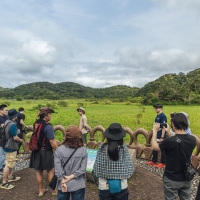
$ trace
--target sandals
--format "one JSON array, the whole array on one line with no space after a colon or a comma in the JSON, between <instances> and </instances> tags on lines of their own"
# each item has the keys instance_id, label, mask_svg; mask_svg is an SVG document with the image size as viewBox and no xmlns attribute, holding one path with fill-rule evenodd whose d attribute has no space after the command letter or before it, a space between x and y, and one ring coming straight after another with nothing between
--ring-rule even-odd
<instances>
[{"instance_id":1,"label":"sandals","mask_svg":"<svg viewBox=\"0 0 200 200\"><path fill-rule=\"evenodd\" d=\"M44 189L42 194L39 194L38 197L43 197L48 191L48 189Z\"/></svg>"},{"instance_id":2,"label":"sandals","mask_svg":"<svg viewBox=\"0 0 200 200\"><path fill-rule=\"evenodd\" d=\"M55 190L52 192L52 196L57 196L58 193L57 190Z\"/></svg>"},{"instance_id":3,"label":"sandals","mask_svg":"<svg viewBox=\"0 0 200 200\"><path fill-rule=\"evenodd\" d=\"M17 181L21 179L21 177L17 177L13 175L9 178L8 176L8 182L10 182Z\"/></svg>"},{"instance_id":4,"label":"sandals","mask_svg":"<svg viewBox=\"0 0 200 200\"><path fill-rule=\"evenodd\" d=\"M11 183L5 182L7 183L2 183L1 186L2 189L10 189L14 188L14 185L9 184Z\"/></svg>"}]
</instances>

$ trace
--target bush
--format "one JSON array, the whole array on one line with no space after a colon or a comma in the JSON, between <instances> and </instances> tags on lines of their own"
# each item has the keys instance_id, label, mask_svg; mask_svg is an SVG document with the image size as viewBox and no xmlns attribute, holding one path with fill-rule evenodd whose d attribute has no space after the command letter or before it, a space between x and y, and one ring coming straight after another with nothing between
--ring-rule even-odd
<instances>
[{"instance_id":1,"label":"bush","mask_svg":"<svg viewBox=\"0 0 200 200\"><path fill-rule=\"evenodd\" d=\"M61 107L67 107L68 106L68 102L63 100L64 101L61 100L59 101L58 101L57 105Z\"/></svg>"}]
</instances>

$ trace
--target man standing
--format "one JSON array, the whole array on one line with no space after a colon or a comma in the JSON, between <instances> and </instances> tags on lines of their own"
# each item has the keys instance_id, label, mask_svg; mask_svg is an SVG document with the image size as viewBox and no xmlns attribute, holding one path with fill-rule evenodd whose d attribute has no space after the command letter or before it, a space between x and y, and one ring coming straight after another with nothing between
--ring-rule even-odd
<instances>
[{"instance_id":1,"label":"man standing","mask_svg":"<svg viewBox=\"0 0 200 200\"><path fill-rule=\"evenodd\" d=\"M87 118L85 114L85 109L83 107L79 107L77 110L80 116L81 116L80 120L80 124L79 127L82 132L82 136L83 142L86 147L87 144L87 135L88 131L87 128L88 130Z\"/></svg>"},{"instance_id":2,"label":"man standing","mask_svg":"<svg viewBox=\"0 0 200 200\"><path fill-rule=\"evenodd\" d=\"M8 146L3 148L3 149L6 153L6 165L4 169L3 175L3 179L1 187L3 189L10 189L14 188L14 185L12 185L8 182L16 181L20 179L20 177L16 177L13 175L12 174L12 170L15 166L16 162L17 149L15 150L12 149L10 145L6 145ZM15 122L16 119L19 114L15 109L12 109L8 111L8 121L7 119L4 125L5 127L5 133L7 141L6 144L8 143L8 138L11 138L13 141L13 143L21 143L24 141L18 137L17 134L17 128ZM18 144L15 145L18 147Z\"/></svg>"},{"instance_id":3,"label":"man standing","mask_svg":"<svg viewBox=\"0 0 200 200\"><path fill-rule=\"evenodd\" d=\"M3 104L1 104L0 107L0 129L2 129L6 120L7 120L7 116L8 112L7 105ZM5 152L4 152L2 147L0 147L0 170L1 174L3 172L3 168L5 164Z\"/></svg>"},{"instance_id":4,"label":"man standing","mask_svg":"<svg viewBox=\"0 0 200 200\"><path fill-rule=\"evenodd\" d=\"M47 170L47 174L48 182L50 182L54 174L54 164L53 153L52 149L56 149L57 147L57 143L55 139L53 126L49 123L51 119L51 113L54 113L54 111L47 107L43 107L45 108L41 108L39 113L38 114L39 119L33 124L34 130L32 130L38 132L37 127L41 127L39 132L38 147L39 150L31 152L30 164L30 168L34 168L36 171L36 179L38 186L39 192L38 197L43 197L47 191L48 190L43 188L43 170ZM52 194L53 196L57 195L57 191L53 191Z\"/></svg>"},{"instance_id":5,"label":"man standing","mask_svg":"<svg viewBox=\"0 0 200 200\"><path fill-rule=\"evenodd\" d=\"M167 119L164 113L163 112L163 105L159 104L157 104L153 106L157 114L156 118L155 119L155 123L158 123L163 124L167 123ZM158 152L154 150L153 149L153 154L152 161L148 162L147 163L147 164L155 166L159 168L161 168L165 167L165 152L161 151L161 161L158 165L157 162ZM162 142L166 137L165 129L162 127L158 130L157 135L157 142Z\"/></svg>"},{"instance_id":6,"label":"man standing","mask_svg":"<svg viewBox=\"0 0 200 200\"><path fill-rule=\"evenodd\" d=\"M19 115L17 117L17 121L16 119L17 125L17 129L18 127L19 132L18 136L19 138L24 140L24 137L23 132L24 128L28 128L27 127L24 122L25 118L24 109L25 108L21 107L17 110L19 111ZM18 154L21 146L21 145L20 143L18 152Z\"/></svg>"},{"instance_id":7,"label":"man standing","mask_svg":"<svg viewBox=\"0 0 200 200\"><path fill-rule=\"evenodd\" d=\"M157 141L157 132L160 128L160 124L156 122L153 126L153 132L152 145L154 150L159 151L157 150L165 151L166 165L163 178L165 199L167 200L176 199L179 197L181 199L189 200L190 198L191 181L186 181L185 175L184 170L185 172L185 167L183 161L183 157L182 153L180 149L179 143L181 143L181 147L185 154L188 161L190 161L192 153L196 145L196 140L194 136L187 134L185 130L188 128L188 122L185 116L181 113L176 113L172 121L172 127L175 132L175 135L167 138L158 144ZM168 125L166 130L170 129Z\"/></svg>"},{"instance_id":8,"label":"man standing","mask_svg":"<svg viewBox=\"0 0 200 200\"><path fill-rule=\"evenodd\" d=\"M22 139L23 139L23 129L26 128L27 128L27 127L24 122L25 118L24 109L25 108L21 107L19 109L18 108L19 114L17 118L17 127L20 131L21 132L17 135Z\"/></svg>"}]
</instances>

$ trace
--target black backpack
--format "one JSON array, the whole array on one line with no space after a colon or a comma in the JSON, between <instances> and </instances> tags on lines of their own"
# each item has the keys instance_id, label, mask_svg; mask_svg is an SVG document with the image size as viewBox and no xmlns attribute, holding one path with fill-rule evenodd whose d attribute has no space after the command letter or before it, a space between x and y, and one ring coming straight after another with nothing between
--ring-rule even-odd
<instances>
[{"instance_id":1,"label":"black backpack","mask_svg":"<svg viewBox=\"0 0 200 200\"><path fill-rule=\"evenodd\" d=\"M4 148L6 143L8 139L8 137L6 140L6 135L5 130L8 125L9 124L13 122L9 122L4 126L2 126L4 127L0 129L0 145L3 149Z\"/></svg>"}]
</instances>

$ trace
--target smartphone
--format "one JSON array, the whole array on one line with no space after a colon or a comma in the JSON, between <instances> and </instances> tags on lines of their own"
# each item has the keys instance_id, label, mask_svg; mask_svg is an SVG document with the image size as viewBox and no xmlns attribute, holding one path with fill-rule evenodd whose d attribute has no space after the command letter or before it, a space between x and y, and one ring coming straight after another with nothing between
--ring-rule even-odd
<instances>
[{"instance_id":1,"label":"smartphone","mask_svg":"<svg viewBox=\"0 0 200 200\"><path fill-rule=\"evenodd\" d=\"M163 127L167 128L167 124L165 123L160 123L160 128L164 128Z\"/></svg>"}]
</instances>

